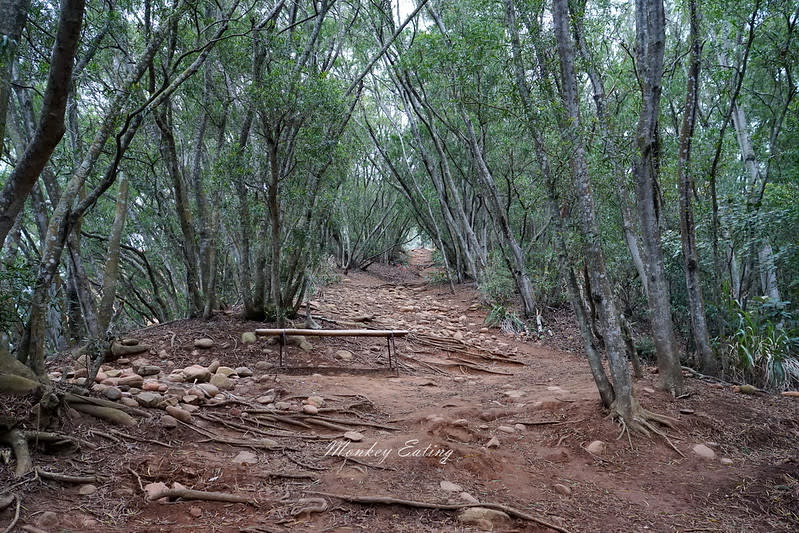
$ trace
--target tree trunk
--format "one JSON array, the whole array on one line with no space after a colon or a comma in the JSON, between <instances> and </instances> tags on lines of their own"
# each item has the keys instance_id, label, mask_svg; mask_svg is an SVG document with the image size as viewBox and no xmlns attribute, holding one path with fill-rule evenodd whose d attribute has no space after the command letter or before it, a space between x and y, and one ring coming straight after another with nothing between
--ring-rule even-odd
<instances>
[{"instance_id":1,"label":"tree trunk","mask_svg":"<svg viewBox=\"0 0 799 533\"><path fill-rule=\"evenodd\" d=\"M569 31L567 0L553 0L553 22L557 41L561 72L561 89L565 115L562 126L562 133L570 149L570 159L573 182L578 204L580 229L584 240L584 252L592 288L591 298L596 305L602 326L613 384L614 394L613 411L630 427L635 427L636 407L618 313L606 270L604 255L595 214L594 200L586 163L584 145L579 131L580 125L576 75L574 65L574 50Z\"/></svg>"},{"instance_id":2,"label":"tree trunk","mask_svg":"<svg viewBox=\"0 0 799 533\"><path fill-rule=\"evenodd\" d=\"M50 62L50 71L42 105L39 124L27 149L19 158L0 195L0 250L5 240L33 187L65 131L64 117L74 61L80 35L85 7L85 0L63 0L55 43ZM4 97L7 105L8 97L0 92L0 97ZM5 72L0 72L3 79L7 79ZM0 136L4 135L4 124Z\"/></svg>"},{"instance_id":3,"label":"tree trunk","mask_svg":"<svg viewBox=\"0 0 799 533\"><path fill-rule=\"evenodd\" d=\"M121 239L127 213L128 179L123 175L119 182L119 186L114 219L108 243L108 248L104 273L103 277L102 294L98 309L98 333L102 335L107 333L113 316L113 306L116 294L119 274L120 251Z\"/></svg>"},{"instance_id":4,"label":"tree trunk","mask_svg":"<svg viewBox=\"0 0 799 533\"><path fill-rule=\"evenodd\" d=\"M697 9L696 0L689 0L690 20L690 60L686 91L686 99L683 111L683 120L679 138L678 180L680 192L680 202L682 247L686 285L694 342L704 373L714 375L718 372L718 365L710 343L706 319L700 274L692 200L694 189L693 173L690 168L691 148L695 127L700 78L701 48L699 32L699 16Z\"/></svg>"},{"instance_id":5,"label":"tree trunk","mask_svg":"<svg viewBox=\"0 0 799 533\"><path fill-rule=\"evenodd\" d=\"M3 159L6 123L8 106L11 92L12 68L16 58L16 53L25 23L31 0L0 0L0 159Z\"/></svg>"},{"instance_id":6,"label":"tree trunk","mask_svg":"<svg viewBox=\"0 0 799 533\"><path fill-rule=\"evenodd\" d=\"M536 303L532 283L527 271L523 254L511 227L506 212L501 206L495 181L483 155L483 149L479 144L472 123L464 113L463 118L467 126L469 144L478 169L477 175L481 183L484 195L489 204L489 213L500 228L500 234L511 252L509 260L512 266L511 271L522 302L524 317L531 318L536 316Z\"/></svg>"},{"instance_id":7,"label":"tree trunk","mask_svg":"<svg viewBox=\"0 0 799 533\"><path fill-rule=\"evenodd\" d=\"M645 263L648 275L649 309L654 342L657 357L661 387L675 395L680 395L683 387L679 355L675 347L669 290L666 277L661 242L658 172L659 143L658 124L665 41L665 24L663 0L636 0L636 38L637 66L641 76L642 104L637 132L637 143L638 153L633 165L633 172L636 178L637 200L646 258Z\"/></svg>"}]
</instances>

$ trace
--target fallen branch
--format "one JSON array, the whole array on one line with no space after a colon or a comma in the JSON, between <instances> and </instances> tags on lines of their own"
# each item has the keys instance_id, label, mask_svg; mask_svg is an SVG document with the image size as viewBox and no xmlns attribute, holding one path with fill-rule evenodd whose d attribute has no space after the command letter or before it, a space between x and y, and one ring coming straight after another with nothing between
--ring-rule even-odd
<instances>
[{"instance_id":1,"label":"fallen branch","mask_svg":"<svg viewBox=\"0 0 799 533\"><path fill-rule=\"evenodd\" d=\"M16 509L15 514L10 524L4 529L2 533L9 533L14 530L14 528L19 519L20 515L21 505L21 500L18 495L13 495L16 500Z\"/></svg>"},{"instance_id":2,"label":"fallen branch","mask_svg":"<svg viewBox=\"0 0 799 533\"><path fill-rule=\"evenodd\" d=\"M569 533L569 531L561 527L546 521L543 519L503 504L493 503L455 504L443 504L415 501L395 498L391 497L369 496L352 496L333 493L314 491L306 491L306 493L335 498L353 503L366 504L399 505L410 507L419 508L449 510L457 510L474 507L482 507L502 511L514 517L533 522L561 533Z\"/></svg>"},{"instance_id":3,"label":"fallen branch","mask_svg":"<svg viewBox=\"0 0 799 533\"><path fill-rule=\"evenodd\" d=\"M150 418L151 415L147 411L133 407L129 407L122 404L111 401L89 396L85 396L67 392L64 396L64 400L69 403L89 404L106 407L119 410L129 414L145 418Z\"/></svg>"},{"instance_id":4,"label":"fallen branch","mask_svg":"<svg viewBox=\"0 0 799 533\"><path fill-rule=\"evenodd\" d=\"M269 450L283 448L285 448L276 442L270 439L263 439L263 441L247 441L236 439L221 437L210 432L199 428L196 426L178 420L179 424L183 425L204 436L209 440L199 442L207 442L208 441L255 449L265 449Z\"/></svg>"},{"instance_id":5,"label":"fallen branch","mask_svg":"<svg viewBox=\"0 0 799 533\"><path fill-rule=\"evenodd\" d=\"M86 483L95 483L100 481L99 476L83 476L71 475L53 472L49 472L37 467L36 470L37 474L42 478L67 483L85 484Z\"/></svg>"},{"instance_id":6,"label":"fallen branch","mask_svg":"<svg viewBox=\"0 0 799 533\"><path fill-rule=\"evenodd\" d=\"M168 498L191 500L214 501L232 503L246 503L257 506L257 502L253 499L245 496L241 496L228 493L202 491L183 488L166 488L152 493L146 498L150 501L154 501L163 498Z\"/></svg>"}]
</instances>

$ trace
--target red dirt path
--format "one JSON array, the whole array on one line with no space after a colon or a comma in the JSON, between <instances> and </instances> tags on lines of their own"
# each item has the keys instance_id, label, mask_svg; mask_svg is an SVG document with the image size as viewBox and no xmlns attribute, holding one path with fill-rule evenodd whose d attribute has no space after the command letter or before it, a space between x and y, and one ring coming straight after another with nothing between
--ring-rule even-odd
<instances>
[{"instance_id":1,"label":"red dirt path","mask_svg":"<svg viewBox=\"0 0 799 533\"><path fill-rule=\"evenodd\" d=\"M128 432L136 437L160 441L172 447L125 439L118 444L87 433L109 427L88 416L76 416L64 429L102 444L102 448L58 456L37 453L36 464L53 471L106 474L94 495L80 496L74 486L36 480L19 488L25 505L21 523L35 524L43 511L55 511L60 518L45 531L218 532L261 531L366 531L449 532L474 530L457 523L457 512L352 504L329 498L326 512L292 516L298 501L316 491L365 496L384 496L438 503L464 503L458 493L441 490L440 481L454 482L481 502L503 503L575 532L799 531L799 424L796 399L762 395L748 396L688 378L689 397L677 401L664 393L643 391L657 385L652 373L635 384L642 406L679 419L669 436L684 458L658 438L616 439L619 427L604 417L584 358L538 342L514 337L495 330L481 332L485 309L476 309L477 296L471 288L461 286L453 296L445 285L427 285L421 275L429 256L416 252L409 267L374 266L369 272L353 272L315 297L315 316L341 320L374 313L374 324L449 337L459 333L467 342L511 355L525 365L470 359L476 366L513 375L491 374L452 364L447 358L460 356L409 340L396 341L403 365L397 377L358 375L260 375L240 379L233 393L247 404L270 389L299 408L301 398L318 394L341 412L329 415L398 428L390 430L365 425L358 428L365 438L350 448L389 450L387 459L361 458L362 464L324 454L342 432L320 428L281 428L320 438L274 437L284 449L275 451L256 450L258 465L235 465L231 459L246 448L211 442L186 427L168 430L159 425L160 410ZM221 314L209 322L183 320L132 334L170 356L168 362L150 358L165 370L218 359L224 365L254 367L257 361L277 357L264 339L250 346L240 344L241 333L264 325ZM366 339L343 340L308 337L315 347L309 354L288 346L287 359L295 366L335 364L337 349L353 352L353 367L386 367L382 341ZM146 502L139 483L178 482L190 488L241 494L257 499L258 505L205 502ZM231 422L242 421L242 403L200 409ZM499 531L550 531L527 521L516 520ZM194 355L193 340L201 336L213 337L218 347ZM690 451L699 442L716 450L716 460L701 460ZM196 425L230 437L242 435L194 416ZM548 342L574 346L575 330L560 330ZM448 458L410 456L429 446L428 450L452 450ZM608 443L602 456L590 454L583 448L596 439ZM525 430L506 433L497 428L527 422ZM0 483L10 483L9 466L0 465ZM309 474L313 479L276 478L273 474ZM11 519L13 510L0 512L0 531ZM555 491L556 483L570 488L570 496ZM484 447L495 436L501 441L498 448ZM732 459L732 466L721 465L721 457Z\"/></svg>"}]
</instances>

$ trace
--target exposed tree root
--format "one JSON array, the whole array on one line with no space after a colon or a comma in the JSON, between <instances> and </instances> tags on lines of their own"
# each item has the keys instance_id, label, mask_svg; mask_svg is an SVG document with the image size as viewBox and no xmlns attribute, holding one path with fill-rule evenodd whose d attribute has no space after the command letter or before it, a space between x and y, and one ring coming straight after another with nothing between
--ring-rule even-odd
<instances>
[{"instance_id":1,"label":"exposed tree root","mask_svg":"<svg viewBox=\"0 0 799 533\"><path fill-rule=\"evenodd\" d=\"M292 508L291 513L294 517L300 516L306 514L325 512L328 508L328 502L323 498L303 498L298 500L296 505Z\"/></svg>"},{"instance_id":2,"label":"exposed tree root","mask_svg":"<svg viewBox=\"0 0 799 533\"><path fill-rule=\"evenodd\" d=\"M27 440L23 431L16 429L12 429L0 435L0 442L6 442L11 448L16 460L15 477L21 477L33 471L33 464Z\"/></svg>"},{"instance_id":3,"label":"exposed tree root","mask_svg":"<svg viewBox=\"0 0 799 533\"><path fill-rule=\"evenodd\" d=\"M306 491L306 493L335 498L353 503L368 504L397 505L418 508L449 510L458 510L473 507L481 507L503 511L511 516L536 523L540 525L562 533L569 533L569 531L561 527L551 523L541 518L524 512L512 507L503 504L493 503L458 504L442 504L407 500L390 497L354 496L323 492L313 491Z\"/></svg>"},{"instance_id":4,"label":"exposed tree root","mask_svg":"<svg viewBox=\"0 0 799 533\"><path fill-rule=\"evenodd\" d=\"M72 403L71 407L80 412L94 416L118 425L127 426L134 426L138 423L132 416L114 407L108 407L84 403Z\"/></svg>"},{"instance_id":5,"label":"exposed tree root","mask_svg":"<svg viewBox=\"0 0 799 533\"><path fill-rule=\"evenodd\" d=\"M168 488L153 492L148 497L148 501L154 501L162 498L191 500L214 501L232 503L248 503L257 506L257 502L253 499L245 496L241 496L228 493L202 491L183 488Z\"/></svg>"},{"instance_id":6,"label":"exposed tree root","mask_svg":"<svg viewBox=\"0 0 799 533\"><path fill-rule=\"evenodd\" d=\"M68 442L78 446L82 446L93 450L98 448L97 445L89 441L75 437L58 433L39 431L25 431L24 433L25 437L28 441L62 443Z\"/></svg>"},{"instance_id":7,"label":"exposed tree root","mask_svg":"<svg viewBox=\"0 0 799 533\"><path fill-rule=\"evenodd\" d=\"M40 478L66 483L74 483L79 484L92 483L96 483L100 481L99 476L79 476L46 471L36 466L36 472Z\"/></svg>"},{"instance_id":8,"label":"exposed tree root","mask_svg":"<svg viewBox=\"0 0 799 533\"><path fill-rule=\"evenodd\" d=\"M658 428L655 423L673 430L678 420L671 417L649 411L640 406L637 400L633 398L632 403L631 416L626 416L619 410L615 401L611 408L611 417L619 423L621 427L620 433L617 439L619 439L626 435L632 447L631 433L639 434L649 438L654 434L662 437L667 444L680 455L684 457L684 455L671 441L665 432Z\"/></svg>"},{"instance_id":9,"label":"exposed tree root","mask_svg":"<svg viewBox=\"0 0 799 533\"><path fill-rule=\"evenodd\" d=\"M14 495L13 498L16 499L16 507L15 514L10 524L4 529L2 533L9 533L14 530L15 526L18 521L20 516L21 506L21 500L18 495Z\"/></svg>"}]
</instances>

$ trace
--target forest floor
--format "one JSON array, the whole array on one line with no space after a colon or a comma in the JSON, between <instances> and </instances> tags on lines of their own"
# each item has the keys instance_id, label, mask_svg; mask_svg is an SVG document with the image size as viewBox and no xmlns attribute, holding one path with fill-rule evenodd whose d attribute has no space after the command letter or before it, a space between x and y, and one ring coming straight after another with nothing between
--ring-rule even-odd
<instances>
[{"instance_id":1,"label":"forest floor","mask_svg":"<svg viewBox=\"0 0 799 533\"><path fill-rule=\"evenodd\" d=\"M418 250L407 267L372 266L368 272L352 272L316 295L312 314L324 328L358 327L408 329L412 335L395 340L400 369L396 375L388 369L386 339L306 337L314 348L285 347L286 364L293 367L320 367L303 375L273 372L278 350L264 338L243 345L242 334L264 325L221 313L211 321L183 320L129 333L151 347L148 358L162 373L148 377L167 395L194 385L167 381L171 370L218 360L223 367L252 369L253 376L232 378L232 388L194 407L189 425L162 419L164 412L151 407L137 425L112 433L108 424L86 415L74 415L61 429L96 445L34 456L42 470L101 476L92 486L37 479L16 488L24 504L18 525L30 531L231 532L323 531L328 532L457 532L492 528L496 531L553 531L540 520L567 532L754 532L799 531L799 400L766 394L744 395L730 388L687 377L688 396L677 400L655 389L657 376L649 371L634 386L643 407L678 419L668 436L680 454L661 438L617 438L620 427L604 416L585 359L580 355L578 333L564 311L549 321L554 333L541 341L483 328L486 311L473 288L428 284L429 256ZM511 519L483 513L475 522L463 522L460 510L415 508L404 504L356 503L318 492L360 499L383 497L439 504L495 503L519 511ZM146 499L157 485L239 495L250 503ZM130 364L124 360L104 365L104 374L130 374ZM692 448L700 443L712 449L716 457L702 459ZM0 486L15 483L8 468L0 463ZM0 532L14 515L13 504L0 513ZM194 341L202 337L214 340L212 348L195 348ZM187 393L181 401L199 403ZM314 407L301 411L311 396ZM376 369L372 374L346 368Z\"/></svg>"}]
</instances>

